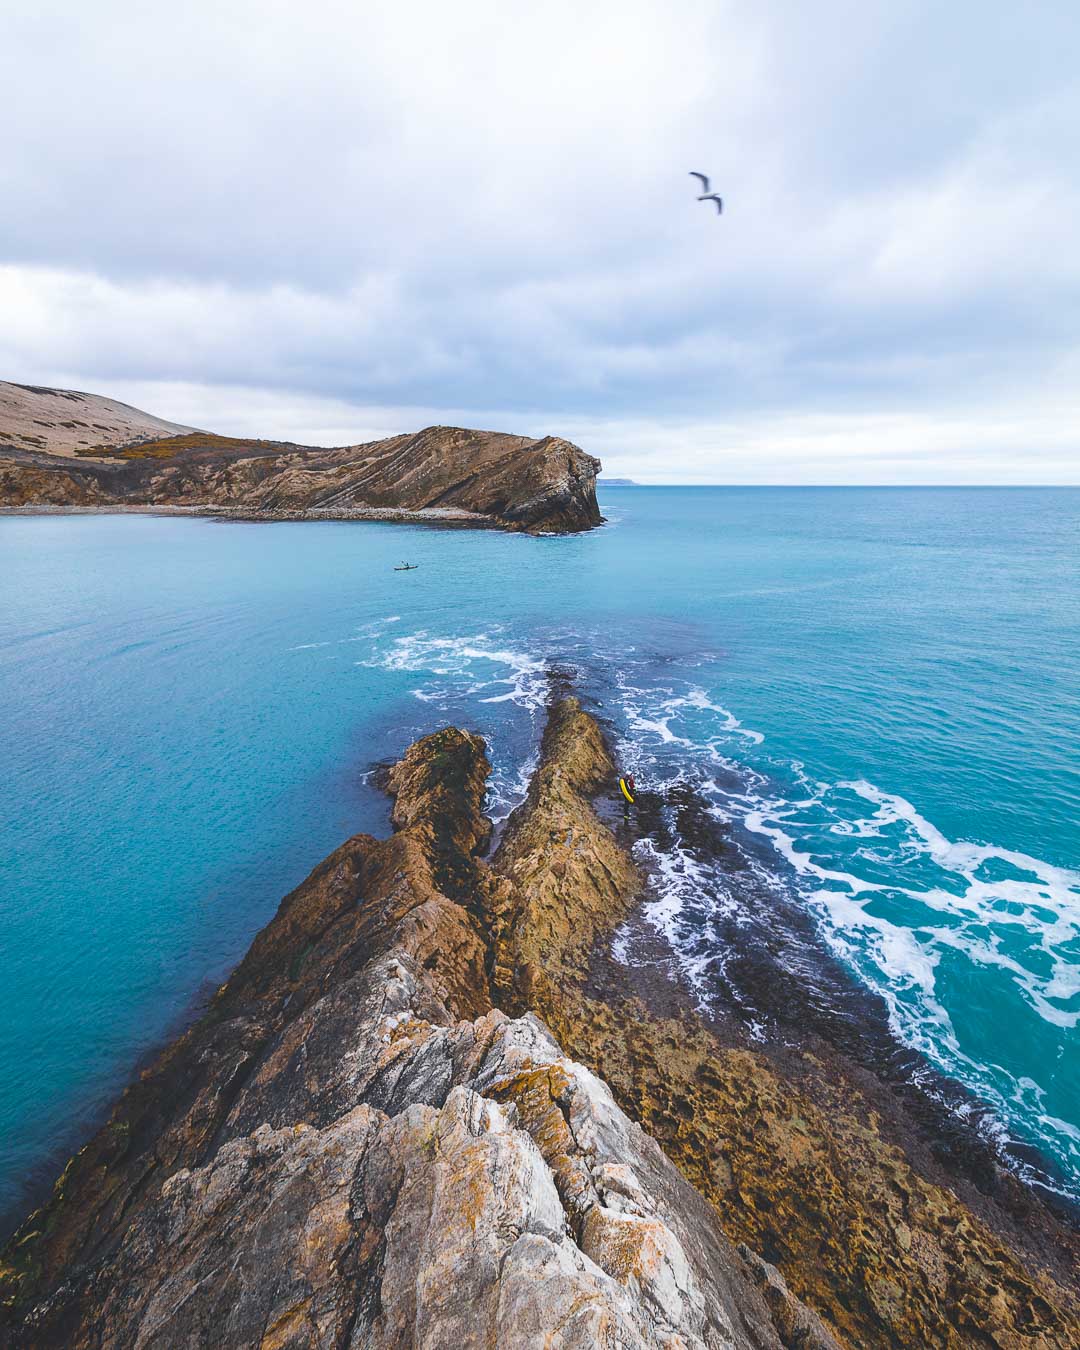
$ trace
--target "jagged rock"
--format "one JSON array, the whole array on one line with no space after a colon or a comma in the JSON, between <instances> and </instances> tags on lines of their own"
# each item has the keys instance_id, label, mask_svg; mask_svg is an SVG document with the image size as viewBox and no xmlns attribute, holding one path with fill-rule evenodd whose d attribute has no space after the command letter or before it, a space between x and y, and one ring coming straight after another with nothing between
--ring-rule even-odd
<instances>
[{"instance_id":1,"label":"jagged rock","mask_svg":"<svg viewBox=\"0 0 1080 1350\"><path fill-rule=\"evenodd\" d=\"M652 1141L619 1110L601 1079L566 1057L538 1018L511 1018L491 1005L482 914L500 885L476 856L490 832L481 809L488 766L480 739L449 729L417 743L388 776L398 833L381 842L361 835L342 846L290 895L202 1018L123 1095L106 1127L71 1162L46 1209L32 1215L4 1252L5 1305L0 1324L23 1346L262 1347L535 1346L780 1347L767 1307L709 1209Z\"/></svg>"},{"instance_id":2,"label":"jagged rock","mask_svg":"<svg viewBox=\"0 0 1080 1350\"><path fill-rule=\"evenodd\" d=\"M1010 1240L1000 1215L976 1215L940 1177L927 1176L843 1065L727 1045L690 1009L653 1007L626 967L612 975L598 955L633 903L642 879L591 800L609 781L613 764L597 724L572 698L554 706L529 797L508 824L493 863L482 861L491 830L481 811L488 766L480 738L451 728L420 740L388 774L395 834L347 840L286 899L204 1015L123 1094L106 1125L67 1166L48 1205L28 1218L0 1256L0 1343L31 1347L437 1347L630 1346L735 1348L917 1346L1075 1347L1076 1304L1067 1285Z\"/></svg>"},{"instance_id":3,"label":"jagged rock","mask_svg":"<svg viewBox=\"0 0 1080 1350\"><path fill-rule=\"evenodd\" d=\"M743 1243L739 1245L738 1250L751 1274L761 1289L785 1344L803 1350L839 1350L839 1344L817 1316L792 1295L783 1277L776 1267L766 1262Z\"/></svg>"},{"instance_id":4,"label":"jagged rock","mask_svg":"<svg viewBox=\"0 0 1080 1350\"><path fill-rule=\"evenodd\" d=\"M600 463L566 440L550 436L540 439L439 426L369 444L330 449L230 438L177 426L115 402L88 394L0 383L0 506L161 508L263 519L418 519L546 533L576 532L602 523L594 490Z\"/></svg>"},{"instance_id":5,"label":"jagged rock","mask_svg":"<svg viewBox=\"0 0 1080 1350\"><path fill-rule=\"evenodd\" d=\"M720 1214L727 1234L768 1258L787 1292L770 1279L762 1283L779 1330L790 1344L815 1344L791 1297L823 1316L828 1334L849 1345L1052 1347L1080 1346L1076 1235L1031 1199L1026 1223L988 1197L976 1196L977 1213L925 1147L899 1099L824 1043L764 1047L702 1016L693 1001L673 989L669 976L627 966L610 958L611 935L632 912L644 884L625 848L599 816L593 800L598 792L617 793L614 764L595 720L569 697L553 706L527 800L509 820L494 866L506 882L491 923L497 940L490 974L501 1006L542 1015L567 1053L602 1073L624 1111L644 1126Z\"/></svg>"},{"instance_id":6,"label":"jagged rock","mask_svg":"<svg viewBox=\"0 0 1080 1350\"><path fill-rule=\"evenodd\" d=\"M114 498L91 477L67 472L60 468L41 467L34 464L5 461L3 449L0 447L0 507L106 507L113 503Z\"/></svg>"}]
</instances>

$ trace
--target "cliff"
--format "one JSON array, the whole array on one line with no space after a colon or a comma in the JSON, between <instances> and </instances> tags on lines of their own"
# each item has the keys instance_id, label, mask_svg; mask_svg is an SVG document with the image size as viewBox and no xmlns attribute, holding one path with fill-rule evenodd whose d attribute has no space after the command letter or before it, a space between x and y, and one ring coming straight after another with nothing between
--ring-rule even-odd
<instances>
[{"instance_id":1,"label":"cliff","mask_svg":"<svg viewBox=\"0 0 1080 1350\"><path fill-rule=\"evenodd\" d=\"M117 403L86 394L0 383L0 507L169 509L255 519L392 519L495 526L513 530L566 533L590 528L602 522L594 491L599 462L569 442L553 436L539 439L439 426L369 444L323 449L279 442L242 440L174 426Z\"/></svg>"},{"instance_id":2,"label":"cliff","mask_svg":"<svg viewBox=\"0 0 1080 1350\"><path fill-rule=\"evenodd\" d=\"M482 804L488 765L480 738L451 728L417 742L388 774L394 834L350 838L287 898L203 1016L122 1095L106 1125L68 1165L47 1205L27 1220L2 1252L0 1331L18 1346L709 1346L1076 1346L1078 1326L1066 1263L1076 1253L1072 1237L1041 1212L1022 1225L995 1202L981 1214L903 1140L865 1073L821 1046L775 1052L734 1044L691 1007L674 984L610 960L611 933L632 914L643 883L619 834L599 811L614 770L598 724L571 698L554 704L533 784L491 858Z\"/></svg>"}]
</instances>

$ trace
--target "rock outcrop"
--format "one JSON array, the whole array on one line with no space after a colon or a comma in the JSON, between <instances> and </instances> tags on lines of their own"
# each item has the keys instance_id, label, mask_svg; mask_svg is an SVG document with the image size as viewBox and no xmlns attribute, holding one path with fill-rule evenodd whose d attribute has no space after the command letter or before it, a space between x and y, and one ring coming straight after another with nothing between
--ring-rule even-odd
<instances>
[{"instance_id":1,"label":"rock outcrop","mask_svg":"<svg viewBox=\"0 0 1080 1350\"><path fill-rule=\"evenodd\" d=\"M781 1309L791 1293L822 1316L844 1344L855 1346L1074 1347L1080 1344L1078 1239L1009 1174L996 1175L997 1188L984 1195L951 1165L936 1160L922 1123L891 1083L878 1080L864 1065L815 1034L766 1046L732 1025L704 1017L661 969L628 966L611 958L611 934L633 912L643 884L625 848L596 812L594 797L613 786L615 771L597 723L571 698L553 707L528 799L509 822L494 865L509 883L495 924L498 937L492 978L499 1004L513 1013L528 1008L542 1016L568 1053L602 1072L622 1108L649 1132L720 1214L727 1235L765 1259L753 1267L783 1326L797 1326Z\"/></svg>"},{"instance_id":2,"label":"rock outcrop","mask_svg":"<svg viewBox=\"0 0 1080 1350\"><path fill-rule=\"evenodd\" d=\"M325 450L278 442L241 440L173 426L122 405L83 394L0 384L0 507L157 508L237 516L247 519L399 519L554 533L581 531L602 523L594 490L600 462L558 437L530 438L441 426L368 444Z\"/></svg>"},{"instance_id":3,"label":"rock outcrop","mask_svg":"<svg viewBox=\"0 0 1080 1350\"><path fill-rule=\"evenodd\" d=\"M63 1172L51 1200L24 1223L0 1256L0 1342L32 1347L402 1347L665 1346L669 1347L1076 1346L1076 1301L1062 1274L1069 1235L1026 1246L1000 1214L981 1215L904 1148L865 1083L842 1065L728 1043L667 985L658 993L606 956L612 931L632 910L643 880L593 800L611 784L612 764L598 724L571 698L553 706L538 771L491 860L482 803L488 767L481 739L451 728L418 741L388 774L394 835L349 839L288 897L201 1018L123 1094L107 1123Z\"/></svg>"},{"instance_id":4,"label":"rock outcrop","mask_svg":"<svg viewBox=\"0 0 1080 1350\"><path fill-rule=\"evenodd\" d=\"M22 1346L642 1346L778 1347L781 1343L766 1300L707 1205L654 1143L617 1107L602 1080L565 1055L542 1023L530 1014L512 1018L492 1005L487 975L490 947L484 921L491 894L506 889L477 858L489 832L481 811L487 767L481 740L449 729L416 744L390 774L396 833L384 842L360 835L344 844L287 899L203 1017L124 1094L104 1129L70 1162L49 1204L27 1221L3 1254L7 1335ZM814 1334L806 1345L834 1344L808 1313Z\"/></svg>"}]
</instances>

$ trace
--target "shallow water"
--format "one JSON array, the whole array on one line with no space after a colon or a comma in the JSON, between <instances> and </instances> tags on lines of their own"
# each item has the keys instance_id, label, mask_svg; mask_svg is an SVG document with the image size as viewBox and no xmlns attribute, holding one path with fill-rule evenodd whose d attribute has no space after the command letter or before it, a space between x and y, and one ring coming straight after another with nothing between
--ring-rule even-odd
<instances>
[{"instance_id":1,"label":"shallow water","mask_svg":"<svg viewBox=\"0 0 1080 1350\"><path fill-rule=\"evenodd\" d=\"M0 519L0 947L6 986L0 1030L0 1208L17 1202L24 1178L79 1142L89 1120L203 987L222 978L289 888L350 832L387 828L387 806L365 772L443 722L460 720L491 738L493 815L504 815L524 791L553 662L573 672L582 691L611 723L623 761L646 790L681 786L740 850L757 897L682 835L676 814L637 847L656 884L645 915L671 939L701 1003L739 1003L728 961L770 894L810 915L821 938L865 986L884 997L896 1033L993 1106L993 1129L1040 1148L1060 1171L1051 1183L1080 1197L1080 491L1029 489L623 489L603 493L608 528L567 540L349 523L250 525L145 516ZM774 1034L747 1005L751 1032ZM402 556L422 564L416 572L393 573Z\"/></svg>"}]
</instances>

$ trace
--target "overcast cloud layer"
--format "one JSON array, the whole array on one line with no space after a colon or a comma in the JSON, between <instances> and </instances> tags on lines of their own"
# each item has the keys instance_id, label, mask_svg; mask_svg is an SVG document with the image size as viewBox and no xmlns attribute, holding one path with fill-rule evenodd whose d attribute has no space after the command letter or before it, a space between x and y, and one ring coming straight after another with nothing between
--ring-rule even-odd
<instances>
[{"instance_id":1,"label":"overcast cloud layer","mask_svg":"<svg viewBox=\"0 0 1080 1350\"><path fill-rule=\"evenodd\" d=\"M173 6L105 0L6 0L0 50L6 129L0 147L0 378L82 388L131 401L158 415L223 431L341 444L439 421L570 436L604 458L606 471L654 482L1080 482L1080 5L916 0L723 3L551 0L547 4L204 0ZM697 203L690 168L709 172L725 198L724 217Z\"/></svg>"}]
</instances>

